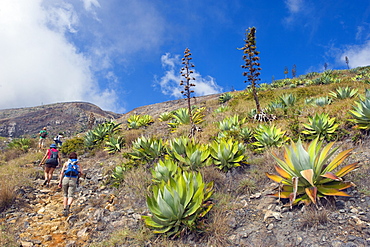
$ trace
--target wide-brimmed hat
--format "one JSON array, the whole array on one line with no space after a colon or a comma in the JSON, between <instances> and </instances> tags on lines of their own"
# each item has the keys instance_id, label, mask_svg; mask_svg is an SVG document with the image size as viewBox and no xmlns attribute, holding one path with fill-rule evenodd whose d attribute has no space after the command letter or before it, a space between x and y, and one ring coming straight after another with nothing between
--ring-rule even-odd
<instances>
[{"instance_id":1,"label":"wide-brimmed hat","mask_svg":"<svg viewBox=\"0 0 370 247\"><path fill-rule=\"evenodd\" d=\"M57 147L56 144L52 144L51 143L50 148L56 148Z\"/></svg>"}]
</instances>

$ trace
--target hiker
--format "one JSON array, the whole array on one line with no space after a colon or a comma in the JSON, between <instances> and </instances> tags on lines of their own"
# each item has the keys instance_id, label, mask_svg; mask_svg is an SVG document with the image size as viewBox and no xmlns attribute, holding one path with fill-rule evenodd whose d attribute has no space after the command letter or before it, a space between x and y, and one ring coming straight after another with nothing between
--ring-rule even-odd
<instances>
[{"instance_id":1,"label":"hiker","mask_svg":"<svg viewBox=\"0 0 370 247\"><path fill-rule=\"evenodd\" d=\"M45 141L48 134L47 129L45 126L39 133L40 138L39 139L39 149L43 149L45 145Z\"/></svg>"},{"instance_id":2,"label":"hiker","mask_svg":"<svg viewBox=\"0 0 370 247\"><path fill-rule=\"evenodd\" d=\"M63 134L64 133L59 133L58 135L54 137L54 141L57 146L58 147L62 146L62 138L64 137Z\"/></svg>"},{"instance_id":3,"label":"hiker","mask_svg":"<svg viewBox=\"0 0 370 247\"><path fill-rule=\"evenodd\" d=\"M43 185L49 187L50 183L51 178L52 180L53 173L56 168L61 162L60 156L56 146L55 144L51 144L49 149L46 152L39 165L39 166L43 166L41 165L45 164L44 172L45 178Z\"/></svg>"},{"instance_id":4,"label":"hiker","mask_svg":"<svg viewBox=\"0 0 370 247\"><path fill-rule=\"evenodd\" d=\"M75 192L77 186L78 178L83 174L81 166L77 158L77 154L75 152L71 152L69 155L69 161L65 162L61 171L59 181L59 187L61 187L63 192L64 197L63 198L63 207L64 205L63 214L64 216L68 216L69 214L70 207L73 201Z\"/></svg>"}]
</instances>

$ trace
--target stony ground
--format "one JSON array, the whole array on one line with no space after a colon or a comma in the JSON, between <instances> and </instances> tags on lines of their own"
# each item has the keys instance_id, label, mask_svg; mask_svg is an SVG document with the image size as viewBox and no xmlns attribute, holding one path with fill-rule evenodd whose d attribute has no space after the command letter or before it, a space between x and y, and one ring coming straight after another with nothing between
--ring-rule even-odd
<instances>
[{"instance_id":1,"label":"stony ground","mask_svg":"<svg viewBox=\"0 0 370 247\"><path fill-rule=\"evenodd\" d=\"M355 188L348 191L353 197L347 198L336 198L336 200L322 201L323 205L314 210L309 207L284 207L283 203L265 195L272 193L277 184L269 183L258 193L242 195L233 199L224 220L229 228L229 233L221 243L213 246L272 246L353 247L370 246L370 197L360 193ZM42 187L42 178L34 180L32 185L19 190L19 198L14 206L1 214L0 221L16 229L15 233L21 246L90 246L105 239L115 230L125 227L135 229L141 226L141 214L146 213L146 208L143 202L134 207L128 207L125 198L130 195L117 195L117 190L104 184L105 178L102 174L103 170L99 161L89 167L86 178L81 180L77 198L72 208L72 213L67 217L62 216L62 193L54 180L49 188ZM176 246L208 246L194 235L186 238L180 245L176 242ZM369 160L370 154L366 147L361 150L356 150L356 159L362 160L362 165L369 167ZM149 240L145 246L163 246Z\"/></svg>"}]
</instances>

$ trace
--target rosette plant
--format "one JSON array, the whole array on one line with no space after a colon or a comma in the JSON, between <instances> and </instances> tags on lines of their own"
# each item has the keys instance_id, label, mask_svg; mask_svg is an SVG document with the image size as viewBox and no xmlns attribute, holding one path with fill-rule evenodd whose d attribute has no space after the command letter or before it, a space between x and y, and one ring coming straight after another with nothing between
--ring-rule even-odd
<instances>
[{"instance_id":1,"label":"rosette plant","mask_svg":"<svg viewBox=\"0 0 370 247\"><path fill-rule=\"evenodd\" d=\"M340 125L336 123L336 118L330 118L328 114L327 113L323 113L319 114L316 113L314 117L310 116L308 118L309 123L304 123L303 125L305 129L301 132L306 135L308 139L314 139L317 137L320 139L329 139L334 135L336 131L339 126Z\"/></svg>"},{"instance_id":2,"label":"rosette plant","mask_svg":"<svg viewBox=\"0 0 370 247\"><path fill-rule=\"evenodd\" d=\"M132 152L128 154L133 160L137 160L143 162L152 162L156 160L157 160L165 155L165 144L162 139L158 139L151 137L147 138L144 136L137 138L132 144Z\"/></svg>"},{"instance_id":3,"label":"rosette plant","mask_svg":"<svg viewBox=\"0 0 370 247\"><path fill-rule=\"evenodd\" d=\"M334 142L328 144L322 148L323 143L317 138L306 147L299 139L295 144L292 140L290 147L289 145L284 146L285 150L284 159L279 158L276 154L272 154L277 163L274 168L279 175L266 173L267 177L282 185L281 190L272 195L281 198L288 198L290 202L290 206L300 203L304 203L308 205L312 203L317 204L319 198L329 196L350 196L343 190L354 185L353 183L343 180L343 176L355 169L359 167L357 162L343 166L342 168L335 172L333 171L340 166L345 159L349 156L352 149L345 150L337 154L338 147L333 148Z\"/></svg>"},{"instance_id":4,"label":"rosette plant","mask_svg":"<svg viewBox=\"0 0 370 247\"><path fill-rule=\"evenodd\" d=\"M369 130L370 128L370 99L367 98L367 99L356 102L355 101L356 106L353 106L353 110L350 110L350 114L352 115L353 119L349 119L349 121L351 121L355 123L356 124L355 128L365 130Z\"/></svg>"},{"instance_id":5,"label":"rosette plant","mask_svg":"<svg viewBox=\"0 0 370 247\"><path fill-rule=\"evenodd\" d=\"M345 87L339 87L334 90L336 91L332 91L328 94L331 96L336 99L340 99L339 100L348 98L352 98L356 96L358 92L358 89L353 89L347 86Z\"/></svg>"},{"instance_id":6,"label":"rosette plant","mask_svg":"<svg viewBox=\"0 0 370 247\"><path fill-rule=\"evenodd\" d=\"M278 129L275 125L259 125L255 130L253 137L257 140L251 144L257 147L255 151L259 152L263 152L266 149L272 147L280 147L289 139L286 135L286 131L282 131L279 127Z\"/></svg>"},{"instance_id":7,"label":"rosette plant","mask_svg":"<svg viewBox=\"0 0 370 247\"><path fill-rule=\"evenodd\" d=\"M151 188L152 194L148 196L146 202L151 215L146 216L142 216L146 225L155 231L153 233L164 233L170 236L177 236L185 231L195 231L199 229L201 219L206 215L213 206L209 199L213 193L213 182L205 184L200 173L182 171L174 177L170 177L167 182L163 180L159 183L152 186Z\"/></svg>"},{"instance_id":8,"label":"rosette plant","mask_svg":"<svg viewBox=\"0 0 370 247\"><path fill-rule=\"evenodd\" d=\"M241 143L236 142L231 139L226 140L221 138L219 141L213 141L210 145L210 152L213 159L213 163L221 170L225 172L235 167L240 166L240 164L245 162L246 158L245 154L245 146Z\"/></svg>"},{"instance_id":9,"label":"rosette plant","mask_svg":"<svg viewBox=\"0 0 370 247\"><path fill-rule=\"evenodd\" d=\"M165 159L163 160L159 160L159 161L152 170L152 175L153 179L152 180L157 183L162 181L162 180L166 182L172 177L174 177L176 173L177 173L181 170L180 169L175 161L171 159Z\"/></svg>"},{"instance_id":10,"label":"rosette plant","mask_svg":"<svg viewBox=\"0 0 370 247\"><path fill-rule=\"evenodd\" d=\"M129 117L127 121L129 130L130 129L137 129L144 126L144 127L149 125L154 122L153 118L149 115L138 115L134 114Z\"/></svg>"},{"instance_id":11,"label":"rosette plant","mask_svg":"<svg viewBox=\"0 0 370 247\"><path fill-rule=\"evenodd\" d=\"M106 151L110 154L113 154L119 152L123 149L125 141L123 137L121 136L117 136L119 137L110 137L108 141L106 141L104 149Z\"/></svg>"},{"instance_id":12,"label":"rosette plant","mask_svg":"<svg viewBox=\"0 0 370 247\"><path fill-rule=\"evenodd\" d=\"M210 153L208 145L204 145L202 144L196 143L194 139L185 138L184 136L180 138L176 138L170 141L167 150L168 155L173 159L178 161L183 168L189 168L196 171L199 167L210 165L211 159L209 159Z\"/></svg>"}]
</instances>

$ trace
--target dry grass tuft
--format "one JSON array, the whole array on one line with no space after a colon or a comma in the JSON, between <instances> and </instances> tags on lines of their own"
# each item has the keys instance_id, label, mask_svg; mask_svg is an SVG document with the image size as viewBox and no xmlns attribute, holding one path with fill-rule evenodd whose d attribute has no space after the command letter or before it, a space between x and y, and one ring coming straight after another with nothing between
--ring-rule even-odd
<instances>
[{"instance_id":1,"label":"dry grass tuft","mask_svg":"<svg viewBox=\"0 0 370 247\"><path fill-rule=\"evenodd\" d=\"M215 193L213 197L215 202L214 206L209 213L207 221L207 228L204 234L204 239L207 243L207 246L228 246L231 244L228 239L228 237L232 229L230 228L229 224L229 218L231 207L231 203L232 199L230 194L220 193Z\"/></svg>"},{"instance_id":2,"label":"dry grass tuft","mask_svg":"<svg viewBox=\"0 0 370 247\"><path fill-rule=\"evenodd\" d=\"M207 166L209 167L204 167L200 169L200 171L202 174L204 181L207 183L214 181L214 189L215 191L226 192L229 188L230 185L228 184L227 179L225 173L224 173L217 168L213 166Z\"/></svg>"},{"instance_id":3,"label":"dry grass tuft","mask_svg":"<svg viewBox=\"0 0 370 247\"><path fill-rule=\"evenodd\" d=\"M130 129L132 130L125 131L124 138L125 138L125 142L128 147L131 147L133 142L143 134L143 129Z\"/></svg>"},{"instance_id":4,"label":"dry grass tuft","mask_svg":"<svg viewBox=\"0 0 370 247\"><path fill-rule=\"evenodd\" d=\"M319 209L312 205L306 207L303 214L301 216L301 227L303 228L307 228L316 227L319 225L324 225L329 222L328 213L329 213L328 209L327 209L323 207L319 208Z\"/></svg>"},{"instance_id":5,"label":"dry grass tuft","mask_svg":"<svg viewBox=\"0 0 370 247\"><path fill-rule=\"evenodd\" d=\"M108 237L104 241L90 245L92 247L99 247L122 246L148 246L148 243L152 242L150 240L154 238L152 233L146 228L138 229L132 229L128 227L125 227L125 228L118 230L114 232ZM155 245L158 246L160 245Z\"/></svg>"},{"instance_id":6,"label":"dry grass tuft","mask_svg":"<svg viewBox=\"0 0 370 247\"><path fill-rule=\"evenodd\" d=\"M145 204L145 199L148 192L148 188L151 183L151 175L149 171L142 166L140 166L130 170L126 172L124 176L124 180L121 185L120 190L120 194L127 195L125 198L130 201L130 204L133 205L137 204L141 205Z\"/></svg>"},{"instance_id":7,"label":"dry grass tuft","mask_svg":"<svg viewBox=\"0 0 370 247\"><path fill-rule=\"evenodd\" d=\"M15 200L16 196L15 188L11 180L10 182L9 179L4 176L2 177L0 177L0 178L2 182L0 185L0 212L9 207L12 203Z\"/></svg>"},{"instance_id":8,"label":"dry grass tuft","mask_svg":"<svg viewBox=\"0 0 370 247\"><path fill-rule=\"evenodd\" d=\"M0 225L0 246L8 247L12 247L19 246L19 242L18 244L15 238L16 234L11 232L10 229L6 228L6 226L1 224Z\"/></svg>"}]
</instances>

